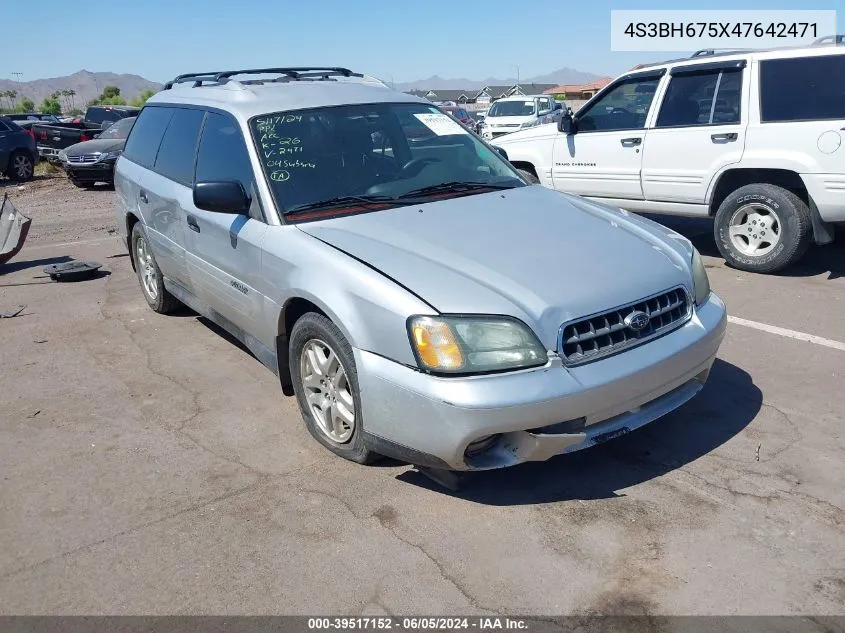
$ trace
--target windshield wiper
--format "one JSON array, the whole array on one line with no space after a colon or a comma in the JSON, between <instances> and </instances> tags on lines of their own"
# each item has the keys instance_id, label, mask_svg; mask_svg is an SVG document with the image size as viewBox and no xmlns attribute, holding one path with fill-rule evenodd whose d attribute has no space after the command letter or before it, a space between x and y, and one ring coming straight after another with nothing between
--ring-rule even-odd
<instances>
[{"instance_id":1,"label":"windshield wiper","mask_svg":"<svg viewBox=\"0 0 845 633\"><path fill-rule=\"evenodd\" d=\"M399 196L398 199L402 199L441 193L456 192L456 193L487 189L497 190L514 188L519 185L505 184L497 184L468 181L454 181L428 186L413 190Z\"/></svg>"},{"instance_id":2,"label":"windshield wiper","mask_svg":"<svg viewBox=\"0 0 845 633\"><path fill-rule=\"evenodd\" d=\"M381 195L348 195L328 199L296 206L285 211L282 215L285 217L298 214L302 212L325 208L326 209L350 205L352 203L375 204L396 201L393 197Z\"/></svg>"}]
</instances>

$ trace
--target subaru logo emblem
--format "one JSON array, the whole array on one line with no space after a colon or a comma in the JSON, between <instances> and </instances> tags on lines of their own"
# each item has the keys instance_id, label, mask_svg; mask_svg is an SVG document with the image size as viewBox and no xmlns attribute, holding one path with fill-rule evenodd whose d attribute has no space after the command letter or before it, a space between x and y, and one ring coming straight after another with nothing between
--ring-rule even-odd
<instances>
[{"instance_id":1,"label":"subaru logo emblem","mask_svg":"<svg viewBox=\"0 0 845 633\"><path fill-rule=\"evenodd\" d=\"M647 314L639 310L635 310L624 319L624 323L627 327L636 332L639 332L645 329L650 324L650 319Z\"/></svg>"}]
</instances>

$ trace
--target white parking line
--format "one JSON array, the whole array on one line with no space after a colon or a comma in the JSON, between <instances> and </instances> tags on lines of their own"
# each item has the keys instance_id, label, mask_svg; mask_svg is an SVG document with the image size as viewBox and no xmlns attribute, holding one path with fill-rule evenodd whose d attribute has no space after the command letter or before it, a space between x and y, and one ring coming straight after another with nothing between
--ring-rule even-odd
<instances>
[{"instance_id":1,"label":"white parking line","mask_svg":"<svg viewBox=\"0 0 845 633\"><path fill-rule=\"evenodd\" d=\"M99 243L119 239L117 236L111 236L109 237L99 238L93 239L59 243L51 243L25 247L25 251L51 248L57 248L69 246L89 244Z\"/></svg>"},{"instance_id":2,"label":"white parking line","mask_svg":"<svg viewBox=\"0 0 845 633\"><path fill-rule=\"evenodd\" d=\"M810 334L757 322L744 319L729 315L727 320L731 323L794 339L808 342L838 350L845 351L845 343L825 338Z\"/></svg>"}]
</instances>

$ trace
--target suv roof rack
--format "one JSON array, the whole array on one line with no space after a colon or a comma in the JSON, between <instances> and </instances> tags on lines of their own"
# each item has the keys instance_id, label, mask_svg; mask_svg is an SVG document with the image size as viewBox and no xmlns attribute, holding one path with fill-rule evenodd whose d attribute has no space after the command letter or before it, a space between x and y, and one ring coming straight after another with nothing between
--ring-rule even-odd
<instances>
[{"instance_id":1,"label":"suv roof rack","mask_svg":"<svg viewBox=\"0 0 845 633\"><path fill-rule=\"evenodd\" d=\"M832 44L838 45L845 44L845 34L837 34L835 35L830 35L821 37L814 41L810 46L819 46L823 45Z\"/></svg>"},{"instance_id":2,"label":"suv roof rack","mask_svg":"<svg viewBox=\"0 0 845 633\"><path fill-rule=\"evenodd\" d=\"M752 51L754 49L733 49L711 48L709 49L702 49L695 52L689 57L692 58L717 55L724 55L733 54Z\"/></svg>"},{"instance_id":3,"label":"suv roof rack","mask_svg":"<svg viewBox=\"0 0 845 633\"><path fill-rule=\"evenodd\" d=\"M364 74L356 73L346 68L338 67L271 67L273 68L248 69L181 74L164 85L163 90L171 89L175 84L193 82L193 87L200 87L204 85L222 85L235 80L231 78L240 75L278 74L282 76L273 79L263 80L248 80L240 83L247 83L284 82L306 80L329 80L333 77L348 77L364 78Z\"/></svg>"}]
</instances>

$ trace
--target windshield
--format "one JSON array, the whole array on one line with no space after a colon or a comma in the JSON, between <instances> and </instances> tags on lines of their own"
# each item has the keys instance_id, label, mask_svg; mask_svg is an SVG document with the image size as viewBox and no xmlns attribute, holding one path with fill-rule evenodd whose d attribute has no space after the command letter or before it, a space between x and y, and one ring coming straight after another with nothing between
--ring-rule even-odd
<instances>
[{"instance_id":1,"label":"windshield","mask_svg":"<svg viewBox=\"0 0 845 633\"><path fill-rule=\"evenodd\" d=\"M280 212L284 214L318 206L337 207L336 203L354 197L359 208L362 202L377 201L380 209L463 195L487 192L495 188L510 188L524 185L517 172L501 157L451 117L428 105L383 103L350 105L276 113L254 117L249 124L266 178ZM337 214L344 212L343 208L336 208Z\"/></svg>"},{"instance_id":2,"label":"windshield","mask_svg":"<svg viewBox=\"0 0 845 633\"><path fill-rule=\"evenodd\" d=\"M487 117L511 116L529 116L535 114L536 105L534 100L526 100L522 101L499 101L493 104L488 112Z\"/></svg>"},{"instance_id":3,"label":"windshield","mask_svg":"<svg viewBox=\"0 0 845 633\"><path fill-rule=\"evenodd\" d=\"M103 139L126 139L135 121L136 117L129 117L120 120L110 126L97 137Z\"/></svg>"}]
</instances>

